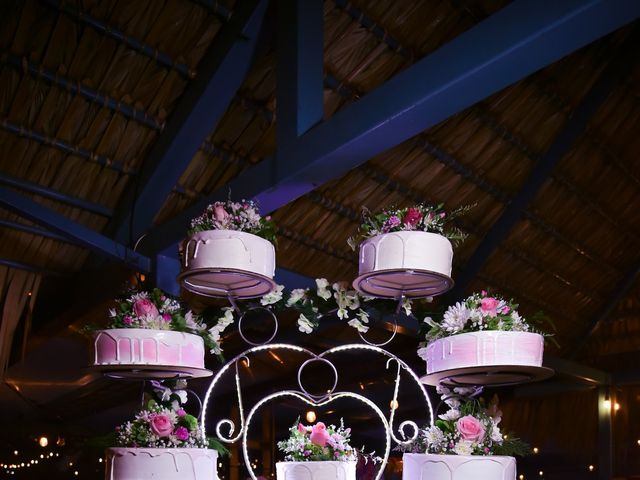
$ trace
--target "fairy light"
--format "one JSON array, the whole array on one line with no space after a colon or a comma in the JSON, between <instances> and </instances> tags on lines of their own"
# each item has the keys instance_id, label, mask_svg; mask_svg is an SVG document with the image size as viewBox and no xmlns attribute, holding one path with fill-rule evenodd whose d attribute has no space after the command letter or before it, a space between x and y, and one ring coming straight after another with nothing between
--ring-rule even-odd
<instances>
[{"instance_id":1,"label":"fairy light","mask_svg":"<svg viewBox=\"0 0 640 480\"><path fill-rule=\"evenodd\" d=\"M519 476L519 480L524 480L524 478L525 478L523 474L520 474Z\"/></svg>"},{"instance_id":2,"label":"fairy light","mask_svg":"<svg viewBox=\"0 0 640 480\"><path fill-rule=\"evenodd\" d=\"M614 408L615 411L619 411L621 407L619 403L615 401Z\"/></svg>"},{"instance_id":3,"label":"fairy light","mask_svg":"<svg viewBox=\"0 0 640 480\"><path fill-rule=\"evenodd\" d=\"M638 438L637 443L640 447L640 439L639 440Z\"/></svg>"},{"instance_id":4,"label":"fairy light","mask_svg":"<svg viewBox=\"0 0 640 480\"><path fill-rule=\"evenodd\" d=\"M534 447L533 449L533 453L536 454L540 453L539 452L539 451L538 447Z\"/></svg>"},{"instance_id":5,"label":"fairy light","mask_svg":"<svg viewBox=\"0 0 640 480\"><path fill-rule=\"evenodd\" d=\"M305 417L308 423L313 423L315 422L317 418L316 413L312 410L310 410L306 412L306 416Z\"/></svg>"},{"instance_id":6,"label":"fairy light","mask_svg":"<svg viewBox=\"0 0 640 480\"><path fill-rule=\"evenodd\" d=\"M47 437L45 436L41 436L38 441L39 445L43 448L47 447L49 442Z\"/></svg>"},{"instance_id":7,"label":"fairy light","mask_svg":"<svg viewBox=\"0 0 640 480\"><path fill-rule=\"evenodd\" d=\"M390 407L392 410L396 410L399 408L399 404L398 400L394 399L390 401Z\"/></svg>"},{"instance_id":8,"label":"fairy light","mask_svg":"<svg viewBox=\"0 0 640 480\"><path fill-rule=\"evenodd\" d=\"M592 472L593 472L595 468L594 465L589 465L588 468L589 471Z\"/></svg>"},{"instance_id":9,"label":"fairy light","mask_svg":"<svg viewBox=\"0 0 640 480\"><path fill-rule=\"evenodd\" d=\"M539 472L539 476L541 477L545 474L544 473L541 469Z\"/></svg>"}]
</instances>

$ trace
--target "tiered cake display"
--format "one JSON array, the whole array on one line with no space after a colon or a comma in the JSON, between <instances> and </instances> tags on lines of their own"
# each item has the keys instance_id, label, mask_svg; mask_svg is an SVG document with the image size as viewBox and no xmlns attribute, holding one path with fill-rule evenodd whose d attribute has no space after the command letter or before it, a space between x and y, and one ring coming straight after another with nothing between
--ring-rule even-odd
<instances>
[{"instance_id":1,"label":"tiered cake display","mask_svg":"<svg viewBox=\"0 0 640 480\"><path fill-rule=\"evenodd\" d=\"M182 270L179 279L183 288L201 297L215 297L252 298L262 296L272 291L276 285L273 279L275 271L275 226L269 217L260 217L256 203L251 201L229 202L217 202L209 206L203 214L192 221L188 236L181 246Z\"/></svg>"}]
</instances>

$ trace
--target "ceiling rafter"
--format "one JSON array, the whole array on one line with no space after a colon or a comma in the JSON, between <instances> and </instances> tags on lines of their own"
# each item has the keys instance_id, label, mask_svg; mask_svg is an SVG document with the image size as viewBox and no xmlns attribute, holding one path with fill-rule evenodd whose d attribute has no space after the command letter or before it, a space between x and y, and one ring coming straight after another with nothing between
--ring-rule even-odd
<instances>
[{"instance_id":1,"label":"ceiling rafter","mask_svg":"<svg viewBox=\"0 0 640 480\"><path fill-rule=\"evenodd\" d=\"M76 144L71 144L61 139L49 136L43 133L32 130L4 118L0 120L0 128L16 135L60 151L68 155L72 155L92 163L97 164L107 169L126 175L135 175L136 171L129 167L108 157L83 148Z\"/></svg>"},{"instance_id":2,"label":"ceiling rafter","mask_svg":"<svg viewBox=\"0 0 640 480\"><path fill-rule=\"evenodd\" d=\"M94 29L101 34L111 38L125 45L133 51L143 55L155 61L160 65L169 69L177 72L183 77L187 79L192 79L196 77L196 71L190 68L187 64L179 62L174 59L169 55L153 47L117 28L88 14L77 7L63 0L40 0L50 7L54 8L77 21Z\"/></svg>"},{"instance_id":3,"label":"ceiling rafter","mask_svg":"<svg viewBox=\"0 0 640 480\"><path fill-rule=\"evenodd\" d=\"M576 141L584 132L586 126L617 83L626 76L634 62L629 62L629 54L632 59L636 59L637 42L640 35L640 28L636 28L625 41L580 104L573 112L565 125L545 154L536 164L518 193L509 203L483 239L461 273L458 276L455 287L450 293L452 298L462 296L475 275L479 273L486 261L497 246L507 238L512 229L522 218L522 213L534 199L557 165L573 147Z\"/></svg>"},{"instance_id":4,"label":"ceiling rafter","mask_svg":"<svg viewBox=\"0 0 640 480\"><path fill-rule=\"evenodd\" d=\"M74 95L79 96L92 103L99 105L157 131L162 131L165 122L159 118L133 106L136 102L128 102L117 99L91 88L80 81L71 79L65 76L47 69L42 65L29 60L25 57L20 57L9 52L2 52L0 56L2 61L20 72L32 74L37 80L42 80Z\"/></svg>"},{"instance_id":5,"label":"ceiling rafter","mask_svg":"<svg viewBox=\"0 0 640 480\"><path fill-rule=\"evenodd\" d=\"M245 77L251 64L262 22L267 6L267 0L252 0L239 3L229 22L225 23L201 61L199 74L190 84L174 109L164 131L153 145L140 172L139 181L130 185L120 200L117 215L106 230L119 241L125 243L141 236L153 223L154 219L196 153L225 112Z\"/></svg>"}]
</instances>

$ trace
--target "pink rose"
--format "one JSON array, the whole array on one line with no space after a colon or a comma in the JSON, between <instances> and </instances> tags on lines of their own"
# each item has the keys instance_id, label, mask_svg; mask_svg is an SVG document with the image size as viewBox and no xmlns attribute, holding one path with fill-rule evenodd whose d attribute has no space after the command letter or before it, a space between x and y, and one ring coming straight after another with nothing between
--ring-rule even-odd
<instances>
[{"instance_id":1,"label":"pink rose","mask_svg":"<svg viewBox=\"0 0 640 480\"><path fill-rule=\"evenodd\" d=\"M226 222L229 217L229 215L225 209L223 205L215 205L214 208L214 217L216 221L221 222Z\"/></svg>"},{"instance_id":2,"label":"pink rose","mask_svg":"<svg viewBox=\"0 0 640 480\"><path fill-rule=\"evenodd\" d=\"M133 323L133 319L129 316L125 316L123 319L123 323L126 325L131 325Z\"/></svg>"},{"instance_id":3,"label":"pink rose","mask_svg":"<svg viewBox=\"0 0 640 480\"><path fill-rule=\"evenodd\" d=\"M177 439L183 441L184 441L188 440L189 436L189 432L187 428L183 426L179 426L175 431L174 433Z\"/></svg>"},{"instance_id":4,"label":"pink rose","mask_svg":"<svg viewBox=\"0 0 640 480\"><path fill-rule=\"evenodd\" d=\"M299 423L297 428L299 433L306 433L307 431L306 427L303 424Z\"/></svg>"},{"instance_id":5,"label":"pink rose","mask_svg":"<svg viewBox=\"0 0 640 480\"><path fill-rule=\"evenodd\" d=\"M497 312L496 312L499 302L498 300L492 297L488 297L481 300L481 310L486 313L490 316L495 317Z\"/></svg>"},{"instance_id":6,"label":"pink rose","mask_svg":"<svg viewBox=\"0 0 640 480\"><path fill-rule=\"evenodd\" d=\"M487 291L486 290L482 290L481 292L481 296L486 297L487 293Z\"/></svg>"},{"instance_id":7,"label":"pink rose","mask_svg":"<svg viewBox=\"0 0 640 480\"><path fill-rule=\"evenodd\" d=\"M464 440L475 442L481 441L485 435L485 427L480 421L471 415L461 417L456 423L456 427L462 438Z\"/></svg>"},{"instance_id":8,"label":"pink rose","mask_svg":"<svg viewBox=\"0 0 640 480\"><path fill-rule=\"evenodd\" d=\"M167 437L171 434L173 430L173 426L171 421L167 415L161 414L157 414L150 418L150 423L151 429L153 433L160 437Z\"/></svg>"},{"instance_id":9,"label":"pink rose","mask_svg":"<svg viewBox=\"0 0 640 480\"><path fill-rule=\"evenodd\" d=\"M140 317L150 315L156 317L159 313L156 307L151 300L145 298L141 298L135 301L133 306L133 310L136 316Z\"/></svg>"},{"instance_id":10,"label":"pink rose","mask_svg":"<svg viewBox=\"0 0 640 480\"><path fill-rule=\"evenodd\" d=\"M176 409L176 414L178 417L182 417L186 415L186 411L184 409L180 408L177 411Z\"/></svg>"},{"instance_id":11,"label":"pink rose","mask_svg":"<svg viewBox=\"0 0 640 480\"><path fill-rule=\"evenodd\" d=\"M327 432L325 424L321 422L319 422L312 427L312 431L310 436L310 440L312 443L321 447L325 447L330 437L329 433Z\"/></svg>"},{"instance_id":12,"label":"pink rose","mask_svg":"<svg viewBox=\"0 0 640 480\"><path fill-rule=\"evenodd\" d=\"M503 314L507 314L511 311L510 308L511 307L506 306L502 308L501 313Z\"/></svg>"},{"instance_id":13,"label":"pink rose","mask_svg":"<svg viewBox=\"0 0 640 480\"><path fill-rule=\"evenodd\" d=\"M162 316L163 320L168 323L171 322L172 318L170 314L166 313L165 312Z\"/></svg>"},{"instance_id":14,"label":"pink rose","mask_svg":"<svg viewBox=\"0 0 640 480\"><path fill-rule=\"evenodd\" d=\"M409 208L406 213L404 219L404 223L411 226L415 226L422 218L422 214L421 213L418 209L414 208Z\"/></svg>"}]
</instances>

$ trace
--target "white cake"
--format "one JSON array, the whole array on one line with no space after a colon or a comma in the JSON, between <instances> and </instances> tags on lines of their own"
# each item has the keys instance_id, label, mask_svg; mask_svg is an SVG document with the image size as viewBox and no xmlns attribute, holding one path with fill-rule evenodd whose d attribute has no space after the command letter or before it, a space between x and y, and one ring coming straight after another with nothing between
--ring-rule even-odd
<instances>
[{"instance_id":1,"label":"white cake","mask_svg":"<svg viewBox=\"0 0 640 480\"><path fill-rule=\"evenodd\" d=\"M403 269L414 270L420 270L434 272L450 277L453 254L452 246L449 240L441 235L418 231L402 231L378 235L362 242L360 246L359 263L359 274L362 275L373 271Z\"/></svg>"},{"instance_id":2,"label":"white cake","mask_svg":"<svg viewBox=\"0 0 640 480\"><path fill-rule=\"evenodd\" d=\"M308 462L280 462L276 463L276 480L356 480L356 462L352 461L310 461Z\"/></svg>"},{"instance_id":3,"label":"white cake","mask_svg":"<svg viewBox=\"0 0 640 480\"><path fill-rule=\"evenodd\" d=\"M226 269L237 270L255 273L272 279L275 272L275 250L272 243L258 236L245 232L230 230L210 230L197 233L188 238L183 245L183 271L202 269Z\"/></svg>"},{"instance_id":4,"label":"white cake","mask_svg":"<svg viewBox=\"0 0 640 480\"><path fill-rule=\"evenodd\" d=\"M194 448L175 448L171 449L149 448L108 448L106 452L106 480L214 480L218 479L216 467L218 454L215 450Z\"/></svg>"},{"instance_id":5,"label":"white cake","mask_svg":"<svg viewBox=\"0 0 640 480\"><path fill-rule=\"evenodd\" d=\"M474 456L452 455L418 454L405 453L403 457L403 480L516 480L516 458L503 456Z\"/></svg>"},{"instance_id":6,"label":"white cake","mask_svg":"<svg viewBox=\"0 0 640 480\"><path fill-rule=\"evenodd\" d=\"M418 350L419 356L427 362L427 374L435 373L448 370L463 368L485 366L523 366L540 367L543 361L544 339L540 334L528 332L496 331L482 331L459 334L439 339Z\"/></svg>"},{"instance_id":7,"label":"white cake","mask_svg":"<svg viewBox=\"0 0 640 480\"><path fill-rule=\"evenodd\" d=\"M96 331L94 337L94 353L93 366L114 365L154 365L199 368L204 368L204 341L200 336L188 333L168 330L162 330L127 328L111 329Z\"/></svg>"}]
</instances>

